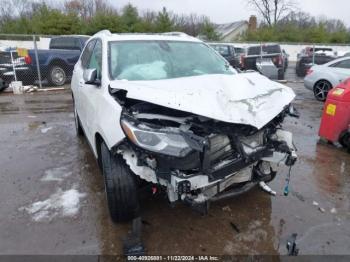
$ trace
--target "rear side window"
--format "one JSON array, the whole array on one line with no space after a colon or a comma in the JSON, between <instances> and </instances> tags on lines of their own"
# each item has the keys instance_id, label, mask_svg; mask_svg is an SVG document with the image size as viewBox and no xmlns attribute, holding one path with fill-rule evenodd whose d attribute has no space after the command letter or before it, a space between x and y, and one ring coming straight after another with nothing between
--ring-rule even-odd
<instances>
[{"instance_id":1,"label":"rear side window","mask_svg":"<svg viewBox=\"0 0 350 262\"><path fill-rule=\"evenodd\" d=\"M237 48L235 47L234 49L236 54L244 54L245 52L246 51L242 48Z\"/></svg>"},{"instance_id":2,"label":"rear side window","mask_svg":"<svg viewBox=\"0 0 350 262\"><path fill-rule=\"evenodd\" d=\"M96 41L97 40L91 40L86 46L82 54L81 59L81 64L83 68L87 68L90 60L91 55L93 51Z\"/></svg>"},{"instance_id":3,"label":"rear side window","mask_svg":"<svg viewBox=\"0 0 350 262\"><path fill-rule=\"evenodd\" d=\"M350 69L350 58L349 60L345 60L332 64L331 67L342 68L346 69Z\"/></svg>"},{"instance_id":4,"label":"rear side window","mask_svg":"<svg viewBox=\"0 0 350 262\"><path fill-rule=\"evenodd\" d=\"M259 46L255 46L253 47L249 47L248 50L248 55L259 55L260 53L260 51L261 47Z\"/></svg>"},{"instance_id":5,"label":"rear side window","mask_svg":"<svg viewBox=\"0 0 350 262\"><path fill-rule=\"evenodd\" d=\"M78 38L68 37L63 37L59 38L55 38L51 39L50 44L50 49L58 49L75 50L80 50L81 46L80 41Z\"/></svg>"}]
</instances>

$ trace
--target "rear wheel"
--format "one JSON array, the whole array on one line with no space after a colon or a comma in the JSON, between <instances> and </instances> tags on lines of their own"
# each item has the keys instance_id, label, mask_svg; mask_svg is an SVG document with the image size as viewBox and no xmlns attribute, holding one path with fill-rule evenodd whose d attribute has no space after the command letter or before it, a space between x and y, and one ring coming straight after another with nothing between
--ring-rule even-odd
<instances>
[{"instance_id":1,"label":"rear wheel","mask_svg":"<svg viewBox=\"0 0 350 262\"><path fill-rule=\"evenodd\" d=\"M349 131L345 131L340 135L339 142L343 147L348 149L349 151L350 149L350 133Z\"/></svg>"},{"instance_id":2,"label":"rear wheel","mask_svg":"<svg viewBox=\"0 0 350 262\"><path fill-rule=\"evenodd\" d=\"M47 78L48 78L48 82L52 85L56 86L60 86L64 85L67 79L66 73L64 69L61 65L54 65L50 67Z\"/></svg>"},{"instance_id":3,"label":"rear wheel","mask_svg":"<svg viewBox=\"0 0 350 262\"><path fill-rule=\"evenodd\" d=\"M319 80L314 86L314 94L315 98L319 101L325 101L327 97L329 90L333 88L332 87L331 83L326 80Z\"/></svg>"},{"instance_id":4,"label":"rear wheel","mask_svg":"<svg viewBox=\"0 0 350 262\"><path fill-rule=\"evenodd\" d=\"M121 156L113 156L103 141L101 147L102 167L105 184L105 188L110 215L114 223L115 222L127 222L138 216L139 212L139 202L137 189L137 185L135 179L135 175L131 171Z\"/></svg>"}]
</instances>

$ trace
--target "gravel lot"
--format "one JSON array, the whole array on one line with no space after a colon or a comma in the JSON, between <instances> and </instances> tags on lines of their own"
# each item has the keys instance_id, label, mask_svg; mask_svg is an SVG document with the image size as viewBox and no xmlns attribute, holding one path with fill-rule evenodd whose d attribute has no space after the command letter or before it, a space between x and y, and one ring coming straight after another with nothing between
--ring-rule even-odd
<instances>
[{"instance_id":1,"label":"gravel lot","mask_svg":"<svg viewBox=\"0 0 350 262\"><path fill-rule=\"evenodd\" d=\"M121 240L130 228L129 224L113 225L109 218L101 174L87 142L75 136L72 102L70 91L52 91L17 96L7 93L0 94L0 197L1 201L0 224L0 254L122 254ZM275 198L257 189L231 200L212 204L209 215L201 216L181 204L172 209L164 197L143 200L144 242L149 254L185 254L192 255L217 254L286 254L286 240L293 232L298 234L297 242L301 254L350 254L350 155L343 150L318 141L318 130L323 104L315 101L312 94L299 83L288 83L298 93L295 103L301 114L301 119L287 119L284 128L292 130L300 159L292 171L291 192L288 197L282 196L287 170L283 169L270 186L278 192ZM294 77L292 67L287 74L287 79L301 81Z\"/></svg>"}]
</instances>

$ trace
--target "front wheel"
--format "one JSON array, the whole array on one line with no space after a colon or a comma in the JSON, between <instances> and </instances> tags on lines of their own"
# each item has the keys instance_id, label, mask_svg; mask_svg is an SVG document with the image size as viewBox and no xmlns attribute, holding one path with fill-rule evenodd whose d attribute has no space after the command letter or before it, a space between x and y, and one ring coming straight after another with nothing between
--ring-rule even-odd
<instances>
[{"instance_id":1,"label":"front wheel","mask_svg":"<svg viewBox=\"0 0 350 262\"><path fill-rule=\"evenodd\" d=\"M106 143L102 143L101 146L102 168L105 182L105 188L110 215L114 223L123 222L128 222L139 215L139 203L137 187L135 176L120 155L113 156L105 144Z\"/></svg>"},{"instance_id":2,"label":"front wheel","mask_svg":"<svg viewBox=\"0 0 350 262\"><path fill-rule=\"evenodd\" d=\"M326 80L319 80L314 86L314 95L317 100L320 101L324 102L326 100L329 90L333 88L332 87L331 83Z\"/></svg>"},{"instance_id":3,"label":"front wheel","mask_svg":"<svg viewBox=\"0 0 350 262\"><path fill-rule=\"evenodd\" d=\"M66 73L64 69L61 65L54 65L50 67L48 74L48 82L52 85L56 86L60 86L64 85L67 79Z\"/></svg>"}]
</instances>

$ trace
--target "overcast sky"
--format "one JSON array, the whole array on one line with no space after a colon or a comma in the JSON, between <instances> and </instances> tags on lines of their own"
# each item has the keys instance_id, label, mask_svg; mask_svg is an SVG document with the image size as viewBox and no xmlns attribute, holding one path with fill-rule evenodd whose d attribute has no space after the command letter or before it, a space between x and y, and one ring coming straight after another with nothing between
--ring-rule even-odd
<instances>
[{"instance_id":1,"label":"overcast sky","mask_svg":"<svg viewBox=\"0 0 350 262\"><path fill-rule=\"evenodd\" d=\"M111 0L117 7L121 7L130 2L132 4L136 6L141 10L161 10L163 6L176 13L186 13L184 14L192 13L201 14L209 16L212 21L216 23L222 23L231 22L239 20L246 20L255 12L248 7L245 0ZM306 12L310 13L315 16L319 16L324 15L330 18L337 18L343 20L349 28L350 24L350 0L296 0L299 4L300 10Z\"/></svg>"}]
</instances>

